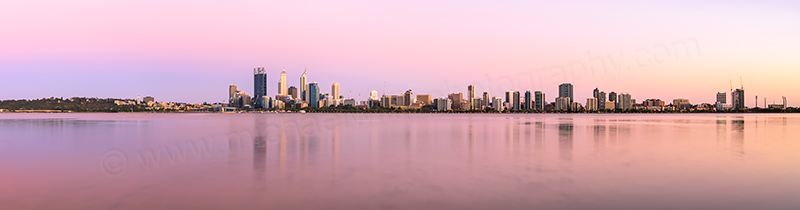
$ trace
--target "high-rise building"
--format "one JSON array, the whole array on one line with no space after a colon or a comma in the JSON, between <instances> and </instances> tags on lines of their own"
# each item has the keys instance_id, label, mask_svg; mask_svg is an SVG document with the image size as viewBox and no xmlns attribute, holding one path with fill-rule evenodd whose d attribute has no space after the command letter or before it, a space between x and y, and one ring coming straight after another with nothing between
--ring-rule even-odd
<instances>
[{"instance_id":1,"label":"high-rise building","mask_svg":"<svg viewBox=\"0 0 800 210\"><path fill-rule=\"evenodd\" d=\"M468 88L468 96L467 100L469 101L470 107L468 108L472 109L476 109L474 108L476 107L472 106L474 98L475 98L475 89L474 85L469 85Z\"/></svg>"},{"instance_id":2,"label":"high-rise building","mask_svg":"<svg viewBox=\"0 0 800 210\"><path fill-rule=\"evenodd\" d=\"M597 99L593 97L589 97L591 98L587 98L587 100L585 108L588 111L593 111L598 110L597 101Z\"/></svg>"},{"instance_id":3,"label":"high-rise building","mask_svg":"<svg viewBox=\"0 0 800 210\"><path fill-rule=\"evenodd\" d=\"M453 94L449 94L448 97L451 101L451 109L460 109L460 105L462 100L463 100L463 94L461 93L451 93Z\"/></svg>"},{"instance_id":4,"label":"high-rise building","mask_svg":"<svg viewBox=\"0 0 800 210\"><path fill-rule=\"evenodd\" d=\"M280 75L279 87L279 91L278 95L288 95L287 84L287 76L285 70L285 68Z\"/></svg>"},{"instance_id":5,"label":"high-rise building","mask_svg":"<svg viewBox=\"0 0 800 210\"><path fill-rule=\"evenodd\" d=\"M631 95L627 93L623 93L619 95L619 105L621 106L617 107L622 110L628 110L632 109L632 106L633 102L631 98Z\"/></svg>"},{"instance_id":6,"label":"high-rise building","mask_svg":"<svg viewBox=\"0 0 800 210\"><path fill-rule=\"evenodd\" d=\"M595 98L599 98L599 92L600 92L598 88L595 88L593 91L593 97Z\"/></svg>"},{"instance_id":7,"label":"high-rise building","mask_svg":"<svg viewBox=\"0 0 800 210\"><path fill-rule=\"evenodd\" d=\"M338 100L340 96L339 87L339 83L334 82L331 86L331 93L332 97L334 100Z\"/></svg>"},{"instance_id":8,"label":"high-rise building","mask_svg":"<svg viewBox=\"0 0 800 210\"><path fill-rule=\"evenodd\" d=\"M600 91L597 98L598 100L598 107L600 110L604 110L606 109L605 107L606 97L606 93L604 91Z\"/></svg>"},{"instance_id":9,"label":"high-rise building","mask_svg":"<svg viewBox=\"0 0 800 210\"><path fill-rule=\"evenodd\" d=\"M267 96L267 75L265 69L262 67L258 67L254 69L254 93L255 107L258 108L265 108L269 105L265 104L261 104L261 98Z\"/></svg>"},{"instance_id":10,"label":"high-rise building","mask_svg":"<svg viewBox=\"0 0 800 210\"><path fill-rule=\"evenodd\" d=\"M505 108L508 108L510 110L520 110L520 95L519 91L515 91L511 90L513 91L507 91L506 94L506 103L510 104L508 105L510 106Z\"/></svg>"},{"instance_id":11,"label":"high-rise building","mask_svg":"<svg viewBox=\"0 0 800 210\"><path fill-rule=\"evenodd\" d=\"M449 98L443 97L440 98L436 100L437 104L437 111L444 111L451 110L451 109L453 106L452 100L448 97Z\"/></svg>"},{"instance_id":12,"label":"high-rise building","mask_svg":"<svg viewBox=\"0 0 800 210\"><path fill-rule=\"evenodd\" d=\"M487 92L483 92L483 105L482 109L483 108L489 107L490 102L491 104L489 93Z\"/></svg>"},{"instance_id":13,"label":"high-rise building","mask_svg":"<svg viewBox=\"0 0 800 210\"><path fill-rule=\"evenodd\" d=\"M497 111L503 111L504 107L503 106L503 99L499 97L493 97L492 102L492 107Z\"/></svg>"},{"instance_id":14,"label":"high-rise building","mask_svg":"<svg viewBox=\"0 0 800 210\"><path fill-rule=\"evenodd\" d=\"M308 84L308 93L309 97L308 106L310 107L317 108L321 107L319 105L320 98L319 87L317 83L313 82Z\"/></svg>"},{"instance_id":15,"label":"high-rise building","mask_svg":"<svg viewBox=\"0 0 800 210\"><path fill-rule=\"evenodd\" d=\"M543 92L539 91L535 91L534 94L534 99L535 97L534 104L534 108L537 110L544 110L545 105L546 103L545 99L545 95Z\"/></svg>"},{"instance_id":16,"label":"high-rise building","mask_svg":"<svg viewBox=\"0 0 800 210\"><path fill-rule=\"evenodd\" d=\"M238 90L237 86L236 84L233 84L229 85L229 99L228 103L232 104L236 101L233 100L236 99L237 94Z\"/></svg>"},{"instance_id":17,"label":"high-rise building","mask_svg":"<svg viewBox=\"0 0 800 210\"><path fill-rule=\"evenodd\" d=\"M564 83L560 85L559 86L559 97L561 97L568 98L569 102L568 104L571 104L573 101L573 85L569 83Z\"/></svg>"},{"instance_id":18,"label":"high-rise building","mask_svg":"<svg viewBox=\"0 0 800 210\"><path fill-rule=\"evenodd\" d=\"M533 109L532 106L533 105L532 98L533 100L532 95L530 90L527 90L524 95L524 101L523 105L525 110L531 110Z\"/></svg>"},{"instance_id":19,"label":"high-rise building","mask_svg":"<svg viewBox=\"0 0 800 210\"><path fill-rule=\"evenodd\" d=\"M782 97L783 101L783 108L788 108L787 100L785 96Z\"/></svg>"},{"instance_id":20,"label":"high-rise building","mask_svg":"<svg viewBox=\"0 0 800 210\"><path fill-rule=\"evenodd\" d=\"M732 101L733 109L745 109L745 101L744 90L742 89L737 89L732 92Z\"/></svg>"},{"instance_id":21,"label":"high-rise building","mask_svg":"<svg viewBox=\"0 0 800 210\"><path fill-rule=\"evenodd\" d=\"M608 96L607 100L613 102L614 102L615 106L615 108L618 102L617 101L617 93L616 93L612 91L612 92L609 93Z\"/></svg>"},{"instance_id":22,"label":"high-rise building","mask_svg":"<svg viewBox=\"0 0 800 210\"><path fill-rule=\"evenodd\" d=\"M370 93L370 95L369 99L372 100L380 100L380 96L379 98L378 93L376 90L372 90Z\"/></svg>"},{"instance_id":23,"label":"high-rise building","mask_svg":"<svg viewBox=\"0 0 800 210\"><path fill-rule=\"evenodd\" d=\"M387 108L391 107L391 104L392 102L390 97L384 94L384 96L383 94L380 100L381 102L381 107Z\"/></svg>"},{"instance_id":24,"label":"high-rise building","mask_svg":"<svg viewBox=\"0 0 800 210\"><path fill-rule=\"evenodd\" d=\"M406 91L403 96L404 98L402 106L410 106L413 102L412 103L413 96L412 89L411 91L410 89Z\"/></svg>"},{"instance_id":25,"label":"high-rise building","mask_svg":"<svg viewBox=\"0 0 800 210\"><path fill-rule=\"evenodd\" d=\"M288 92L290 96L294 99L296 99L298 96L298 89L296 87L292 86L291 85L288 89Z\"/></svg>"},{"instance_id":26,"label":"high-rise building","mask_svg":"<svg viewBox=\"0 0 800 210\"><path fill-rule=\"evenodd\" d=\"M718 92L716 95L716 102L720 104L726 104L727 102L727 94L724 92Z\"/></svg>"},{"instance_id":27,"label":"high-rise building","mask_svg":"<svg viewBox=\"0 0 800 210\"><path fill-rule=\"evenodd\" d=\"M308 91L307 80L307 70L304 70L304 71L300 78L300 89L299 93L300 93L302 98L301 99L302 101L306 101L308 100L308 96L307 89Z\"/></svg>"}]
</instances>

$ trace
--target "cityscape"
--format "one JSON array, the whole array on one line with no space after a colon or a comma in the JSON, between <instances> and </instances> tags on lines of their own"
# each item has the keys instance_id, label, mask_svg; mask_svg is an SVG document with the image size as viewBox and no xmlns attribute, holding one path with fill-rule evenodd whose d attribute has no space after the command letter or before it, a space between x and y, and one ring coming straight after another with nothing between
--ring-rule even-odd
<instances>
[{"instance_id":1,"label":"cityscape","mask_svg":"<svg viewBox=\"0 0 800 210\"><path fill-rule=\"evenodd\" d=\"M488 92L480 92L472 85L465 87L466 94L459 92L449 94L445 96L433 96L429 94L415 94L411 89L396 95L379 94L377 90L372 90L366 99L347 98L340 94L340 84L336 82L332 83L328 92L322 92L328 86L308 81L308 72L305 68L299 79L299 89L295 86L288 86L287 75L285 68L280 74L277 88L278 94L273 97L266 95L269 86L267 81L268 75L264 67L258 67L253 70L254 80L254 88L252 96L239 89L237 84L231 84L228 88L228 104L219 103L212 105L215 111L293 110L304 110L310 108L339 107L350 107L363 109L378 108L388 108L406 110L445 111L472 111L519 112L579 112L618 111L622 112L634 110L653 111L730 111L752 109L763 109L782 110L788 108L786 97L782 97L782 103L768 104L765 97L761 104L756 95L752 106L747 106L744 86L734 89L732 83L730 92L717 92L713 103L692 104L688 99L680 98L669 100L654 98L645 99L639 102L627 92L605 91L595 87L592 91L592 97L581 100L574 97L574 86L569 83L560 84L555 98L548 101L547 94L537 90L510 90L498 96Z\"/></svg>"}]
</instances>

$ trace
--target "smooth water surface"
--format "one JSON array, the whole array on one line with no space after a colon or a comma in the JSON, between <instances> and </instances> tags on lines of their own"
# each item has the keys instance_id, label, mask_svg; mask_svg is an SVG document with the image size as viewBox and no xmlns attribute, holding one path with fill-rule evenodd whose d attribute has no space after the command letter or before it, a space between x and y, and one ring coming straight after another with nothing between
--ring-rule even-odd
<instances>
[{"instance_id":1,"label":"smooth water surface","mask_svg":"<svg viewBox=\"0 0 800 210\"><path fill-rule=\"evenodd\" d=\"M0 114L0 204L2 209L800 209L800 115L780 114L728 114L620 114L336 114Z\"/></svg>"}]
</instances>

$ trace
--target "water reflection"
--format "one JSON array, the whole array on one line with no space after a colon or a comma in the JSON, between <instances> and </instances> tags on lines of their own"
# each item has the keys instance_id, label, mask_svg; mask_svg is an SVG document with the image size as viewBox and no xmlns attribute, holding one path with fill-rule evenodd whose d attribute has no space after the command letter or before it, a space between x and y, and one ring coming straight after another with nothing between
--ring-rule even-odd
<instances>
[{"instance_id":1,"label":"water reflection","mask_svg":"<svg viewBox=\"0 0 800 210\"><path fill-rule=\"evenodd\" d=\"M567 161L571 161L573 158L573 140L574 126L572 118L561 118L558 125L559 133L559 152L561 160Z\"/></svg>"},{"instance_id":2,"label":"water reflection","mask_svg":"<svg viewBox=\"0 0 800 210\"><path fill-rule=\"evenodd\" d=\"M745 122L744 117L739 116L732 118L731 124L732 128L730 129L732 130L731 137L731 150L740 154L744 154L745 153L744 146L744 136Z\"/></svg>"}]
</instances>

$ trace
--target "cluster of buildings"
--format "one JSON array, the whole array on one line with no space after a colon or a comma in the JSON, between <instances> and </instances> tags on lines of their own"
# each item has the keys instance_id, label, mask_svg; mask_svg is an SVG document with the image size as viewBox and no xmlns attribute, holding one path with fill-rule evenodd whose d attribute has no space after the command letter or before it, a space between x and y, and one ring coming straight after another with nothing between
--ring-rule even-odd
<instances>
[{"instance_id":1,"label":"cluster of buildings","mask_svg":"<svg viewBox=\"0 0 800 210\"><path fill-rule=\"evenodd\" d=\"M278 110L294 108L298 109L313 107L349 106L363 108L375 107L409 109L423 109L439 111L458 111L481 110L512 111L562 111L645 110L662 111L677 110L681 111L704 110L735 110L746 109L743 88L732 90L730 105L727 101L727 94L723 92L716 93L716 104L704 104L694 105L687 99L682 98L674 99L670 105L660 99L647 99L639 103L628 93L606 92L595 88L591 96L583 104L574 99L574 86L569 83L559 84L558 89L558 94L554 101L550 102L546 101L545 93L541 91L526 91L522 92L515 90L508 91L502 96L491 96L487 91L478 96L474 85L468 85L466 97L459 92L436 98L426 94L415 95L410 89L399 95L389 95L383 94L379 96L377 91L373 90L365 101L358 102L352 98L344 98L340 93L339 83L332 82L330 92L326 93L321 92L319 83L313 82L307 83L307 70L301 75L299 88L292 86L287 87L287 79L286 70L282 71L278 85L278 94L274 96L267 96L267 74L263 67L254 68L254 87L253 96L248 95L234 84L229 85L229 98L227 107L241 109L273 109ZM786 108L785 96L783 105L772 104L770 108Z\"/></svg>"},{"instance_id":2,"label":"cluster of buildings","mask_svg":"<svg viewBox=\"0 0 800 210\"><path fill-rule=\"evenodd\" d=\"M351 98L346 99L340 93L339 83L332 83L330 93L321 93L319 84L315 82L307 83L307 70L301 75L299 89L294 86L288 86L286 70L282 71L278 85L278 94L273 97L267 94L267 74L263 67L254 68L254 87L253 96L248 95L243 91L239 90L236 84L229 85L228 94L228 107L243 109L282 109L295 108L300 109L308 107L321 107L340 106L347 105L356 106L356 100Z\"/></svg>"},{"instance_id":3,"label":"cluster of buildings","mask_svg":"<svg viewBox=\"0 0 800 210\"><path fill-rule=\"evenodd\" d=\"M142 106L148 110L174 110L197 111L213 111L213 105L193 104L186 103L166 102L156 102L154 97L150 96L143 97L145 98L138 97L134 100L115 100L114 103L119 106Z\"/></svg>"}]
</instances>

